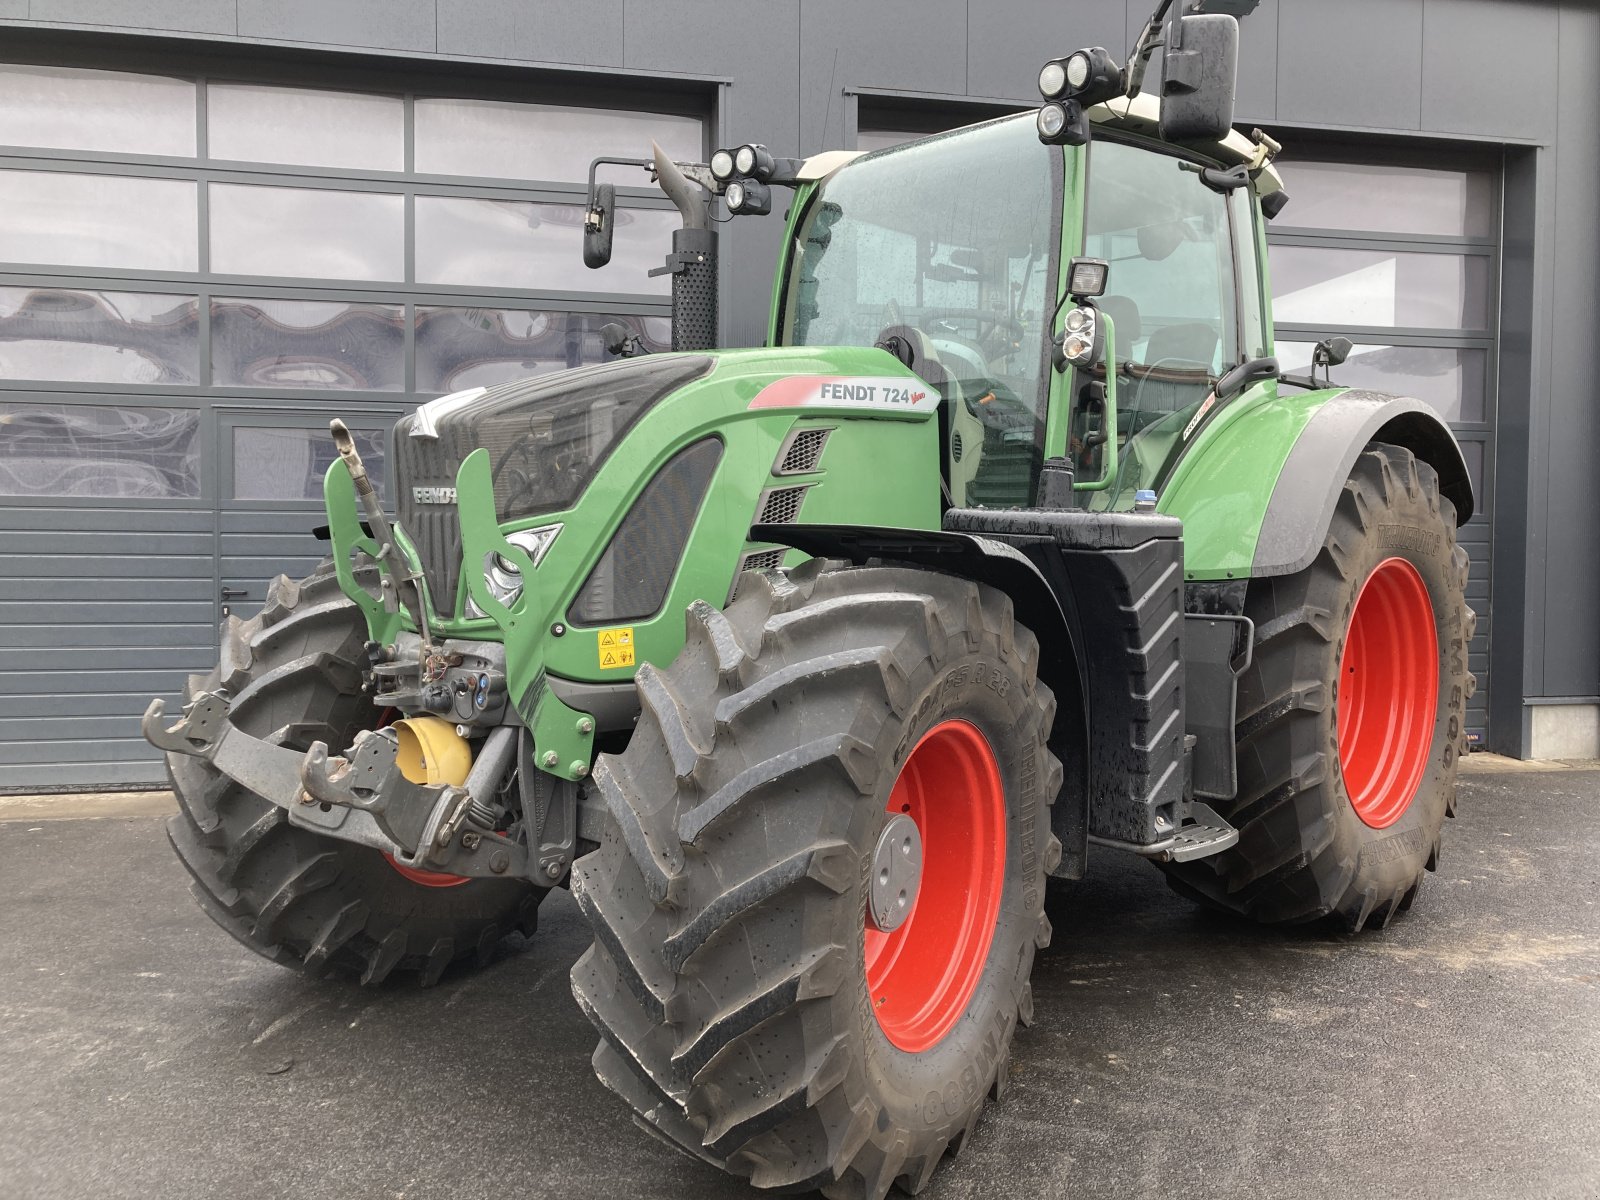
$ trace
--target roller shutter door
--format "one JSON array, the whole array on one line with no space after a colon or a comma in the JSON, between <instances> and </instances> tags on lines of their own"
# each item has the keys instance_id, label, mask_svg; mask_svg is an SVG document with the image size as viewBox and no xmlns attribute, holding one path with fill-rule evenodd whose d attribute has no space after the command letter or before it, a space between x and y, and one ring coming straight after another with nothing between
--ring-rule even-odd
<instances>
[{"instance_id":1,"label":"roller shutter door","mask_svg":"<svg viewBox=\"0 0 1600 1200\"><path fill-rule=\"evenodd\" d=\"M391 422L431 395L603 359L600 326L621 319L657 349L670 341L668 281L646 277L668 250L675 216L658 192L623 186L613 264L593 273L580 263L583 184L592 155L641 155L654 137L677 158L704 158L704 119L676 100L649 111L539 103L493 94L418 89L414 77L389 90L342 90L309 67L271 67L272 83L203 76L174 62L171 74L129 73L86 65L0 65L0 420L0 791L153 785L163 780L159 760L138 735L138 718L152 695L176 701L185 676L215 663L219 620L254 613L277 571L306 572L319 557L320 478L332 456L328 418L346 418L381 477Z\"/></svg>"}]
</instances>

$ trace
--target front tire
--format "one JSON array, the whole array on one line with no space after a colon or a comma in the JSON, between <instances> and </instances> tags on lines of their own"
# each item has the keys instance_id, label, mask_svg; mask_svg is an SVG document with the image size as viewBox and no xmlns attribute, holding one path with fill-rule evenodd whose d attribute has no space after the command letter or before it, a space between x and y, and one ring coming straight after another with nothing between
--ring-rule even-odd
<instances>
[{"instance_id":1,"label":"front tire","mask_svg":"<svg viewBox=\"0 0 1600 1200\"><path fill-rule=\"evenodd\" d=\"M313 976L338 975L375 985L395 974L411 975L428 986L451 964L468 957L487 963L508 935L533 933L538 902L546 892L523 881L406 874L377 850L331 838L289 824L285 810L231 780L199 757L167 754L168 776L181 808L168 822L169 839L192 878L195 897L218 925L258 955ZM350 745L358 730L376 727L380 714L360 688L366 622L340 589L329 563L298 584L280 575L271 585L263 612L247 622L232 619L224 629L221 662L210 674L190 678L187 699L202 691L220 691L230 697L229 720L246 732L302 751L319 739L337 750Z\"/></svg>"},{"instance_id":2,"label":"front tire","mask_svg":"<svg viewBox=\"0 0 1600 1200\"><path fill-rule=\"evenodd\" d=\"M726 612L691 606L687 647L669 669L639 671L642 718L625 754L601 758L594 777L610 813L601 847L574 867L574 891L597 936L572 972L575 996L603 1035L593 1061L600 1079L631 1104L644 1124L683 1150L764 1187L820 1187L828 1197L881 1198L896 1181L916 1192L1005 1084L1012 1032L1033 1014L1028 980L1035 952L1050 936L1042 906L1046 873L1060 857L1047 817L1062 774L1046 746L1056 705L1037 677L1038 646L1001 593L957 578L891 567L843 568L812 561L793 572L744 575L739 598ZM925 858L909 919L885 933L868 914L881 836L899 814L916 822Z\"/></svg>"},{"instance_id":3,"label":"front tire","mask_svg":"<svg viewBox=\"0 0 1600 1200\"><path fill-rule=\"evenodd\" d=\"M1240 829L1240 842L1220 855L1163 867L1175 889L1207 904L1273 925L1331 919L1351 931L1383 926L1411 906L1425 872L1437 867L1443 821L1454 812L1458 758L1466 751L1465 705L1475 686L1466 659L1475 619L1464 598L1468 557L1455 541L1455 508L1441 494L1434 469L1400 447L1375 442L1358 458L1337 505L1325 544L1311 566L1296 575L1251 581L1245 610L1255 623L1255 659L1239 684L1237 798L1216 807Z\"/></svg>"}]
</instances>

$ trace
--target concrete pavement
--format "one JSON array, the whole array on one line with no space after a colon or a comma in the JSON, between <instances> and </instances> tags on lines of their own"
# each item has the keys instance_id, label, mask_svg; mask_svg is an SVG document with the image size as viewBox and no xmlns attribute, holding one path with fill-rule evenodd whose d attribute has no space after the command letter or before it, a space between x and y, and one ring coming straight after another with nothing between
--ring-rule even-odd
<instances>
[{"instance_id":1,"label":"concrete pavement","mask_svg":"<svg viewBox=\"0 0 1600 1200\"><path fill-rule=\"evenodd\" d=\"M1037 1024L1017 1037L1011 1093L987 1115L973 1146L935 1177L931 1197L1600 1197L1600 857L1588 842L1600 811L1600 771L1475 771L1463 786L1462 817L1447 828L1441 872L1427 879L1413 910L1387 931L1355 938L1268 931L1195 911L1142 862L1101 852L1087 881L1061 888L1049 903L1057 939L1035 970ZM565 893L551 896L530 946L478 975L447 976L435 990L357 988L306 981L251 956L201 915L154 816L36 821L18 811L0 827L0 1191L5 1200L254 1197L750 1197L740 1185L677 1155L638 1130L588 1069L594 1035L571 999L566 972L588 940L582 919Z\"/></svg>"}]
</instances>

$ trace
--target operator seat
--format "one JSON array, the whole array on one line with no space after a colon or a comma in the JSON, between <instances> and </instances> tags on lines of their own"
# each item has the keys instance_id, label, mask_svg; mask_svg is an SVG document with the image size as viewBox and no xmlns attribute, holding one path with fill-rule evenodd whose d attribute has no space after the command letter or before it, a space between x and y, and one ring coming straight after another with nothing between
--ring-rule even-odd
<instances>
[{"instance_id":1,"label":"operator seat","mask_svg":"<svg viewBox=\"0 0 1600 1200\"><path fill-rule=\"evenodd\" d=\"M1115 331L1115 358L1119 366L1133 358L1135 344L1141 335L1141 323L1138 305L1130 298L1117 295L1104 295L1095 302L1097 307L1112 319Z\"/></svg>"},{"instance_id":2,"label":"operator seat","mask_svg":"<svg viewBox=\"0 0 1600 1200\"><path fill-rule=\"evenodd\" d=\"M1206 373L1212 372L1220 336L1215 327L1202 321L1164 327L1151 333L1140 365ZM1128 394L1119 396L1121 407L1136 408L1140 414L1162 414L1174 412L1204 399L1209 389L1197 374L1195 382L1177 382L1159 379L1125 379L1119 382Z\"/></svg>"}]
</instances>

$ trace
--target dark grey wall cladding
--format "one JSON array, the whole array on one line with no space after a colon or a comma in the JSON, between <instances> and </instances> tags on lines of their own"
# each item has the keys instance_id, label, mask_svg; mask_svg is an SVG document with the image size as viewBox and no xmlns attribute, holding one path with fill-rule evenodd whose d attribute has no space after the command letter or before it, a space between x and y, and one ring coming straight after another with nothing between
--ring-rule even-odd
<instances>
[{"instance_id":1,"label":"dark grey wall cladding","mask_svg":"<svg viewBox=\"0 0 1600 1200\"><path fill-rule=\"evenodd\" d=\"M1459 137L1492 144L1507 143L1505 279L1493 520L1495 629L1492 648L1474 647L1475 663L1493 658L1501 689L1494 701L1498 744L1516 749L1521 695L1593 697L1600 686L1600 559L1593 530L1600 526L1600 492L1587 485L1600 443L1596 398L1600 345L1591 328L1600 304L1600 137L1600 12L1593 0L1264 0L1244 23L1239 120L1373 135ZM340 0L0 0L0 21L412 55L682 76L716 80L716 143L763 140L781 152L807 153L845 143L854 119L853 95L888 90L923 98L1035 100L1033 78L1042 59L1085 44L1104 44L1120 57L1152 0L931 0L871 4L842 0L730 5L724 0ZM723 330L730 345L760 342L781 223L768 219L724 226ZM224 551L246 574L278 547L272 527L224 529ZM7 672L2 713L18 718L17 689L29 685ZM142 561L152 571L173 571L179 561L151 552ZM1476 526L1465 536L1476 548L1491 532ZM6 654L26 653L9 630ZM63 576L50 585L72 600ZM462 65L464 83L480 67Z\"/></svg>"},{"instance_id":2,"label":"dark grey wall cladding","mask_svg":"<svg viewBox=\"0 0 1600 1200\"><path fill-rule=\"evenodd\" d=\"M7 527L0 559L0 789L59 784L62 761L74 762L72 782L83 785L161 782L161 768L138 733L138 718L150 696L161 695L174 707L186 674L208 670L215 660L214 516L208 511L141 508L108 511L75 506L49 507L18 506L5 509Z\"/></svg>"},{"instance_id":3,"label":"dark grey wall cladding","mask_svg":"<svg viewBox=\"0 0 1600 1200\"><path fill-rule=\"evenodd\" d=\"M1537 565L1544 572L1544 640L1529 654L1538 658L1538 678L1530 680L1530 695L1589 696L1595 693L1600 666L1600 491L1594 487L1595 464L1600 455L1600 342L1594 324L1600 309L1600 83L1600 12L1589 6L1564 8L1560 21L1558 145L1554 175L1555 209L1553 226L1543 233L1555 246L1552 283L1555 300L1550 338L1549 435L1547 446L1535 446L1529 479L1539 481L1529 501L1543 506L1548 553Z\"/></svg>"}]
</instances>

